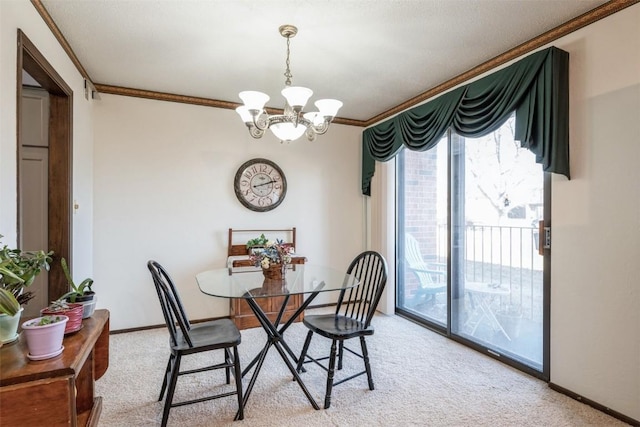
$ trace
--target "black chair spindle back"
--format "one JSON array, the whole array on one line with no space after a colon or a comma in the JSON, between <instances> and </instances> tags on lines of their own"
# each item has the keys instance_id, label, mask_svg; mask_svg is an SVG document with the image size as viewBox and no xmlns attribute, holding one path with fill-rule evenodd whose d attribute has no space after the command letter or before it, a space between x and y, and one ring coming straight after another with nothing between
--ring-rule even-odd
<instances>
[{"instance_id":1,"label":"black chair spindle back","mask_svg":"<svg viewBox=\"0 0 640 427\"><path fill-rule=\"evenodd\" d=\"M339 296L336 309L336 315L341 315L352 318L364 323L365 327L369 327L379 302L387 280L387 272L386 261L377 252L371 251L366 251L353 260L347 270L347 274L351 274L359 280L360 285L354 288L342 291Z\"/></svg>"},{"instance_id":2,"label":"black chair spindle back","mask_svg":"<svg viewBox=\"0 0 640 427\"><path fill-rule=\"evenodd\" d=\"M193 347L193 342L189 333L191 326L179 295L177 292L174 282L164 268L158 263L154 261L149 261L148 266L151 272L166 323L169 330L172 342L175 345L179 344L177 327L179 327L183 337L190 347Z\"/></svg>"}]
</instances>

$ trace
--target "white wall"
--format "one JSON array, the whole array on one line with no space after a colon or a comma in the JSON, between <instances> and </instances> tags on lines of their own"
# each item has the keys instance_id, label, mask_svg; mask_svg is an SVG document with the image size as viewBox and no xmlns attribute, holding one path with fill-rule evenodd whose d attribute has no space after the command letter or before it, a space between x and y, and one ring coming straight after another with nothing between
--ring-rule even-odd
<instances>
[{"instance_id":1,"label":"white wall","mask_svg":"<svg viewBox=\"0 0 640 427\"><path fill-rule=\"evenodd\" d=\"M77 277L87 277L92 275L93 244L92 239L92 190L93 146L92 101L84 99L84 80L33 6L28 0L1 0L0 5L0 234L4 235L2 243L12 246L16 244L17 228L17 214L16 199L17 195L16 132L17 30L21 29L73 91L73 181L72 196L80 203L80 208L73 216L73 274Z\"/></svg>"},{"instance_id":2,"label":"white wall","mask_svg":"<svg viewBox=\"0 0 640 427\"><path fill-rule=\"evenodd\" d=\"M101 95L101 100L95 102L95 167L94 171L95 247L95 289L99 295L98 306L111 310L111 328L115 330L164 323L146 262L153 258L167 268L177 285L191 319L228 315L228 300L202 296L195 281L195 274L206 269L225 267L228 228L297 228L297 252L307 257L309 262L346 269L352 258L364 249L363 197L360 193L360 140L362 128L333 124L328 132L311 143L304 138L289 144L281 144L270 133L258 141L251 137L235 111L111 95ZM283 170L288 182L287 195L280 206L269 212L259 213L248 210L237 201L233 188L234 175L241 164L254 157L264 157L277 163ZM329 295L320 295L316 302L328 302Z\"/></svg>"},{"instance_id":3,"label":"white wall","mask_svg":"<svg viewBox=\"0 0 640 427\"><path fill-rule=\"evenodd\" d=\"M552 190L551 312L550 374L551 382L636 420L640 420L640 239L640 27L640 3L551 43L570 53L570 134L571 180L554 175ZM384 165L378 164L372 190L372 233L383 232L394 233L394 213L387 208L394 200L388 193L394 193L392 166L390 162ZM373 235L373 244L385 248L385 239Z\"/></svg>"},{"instance_id":4,"label":"white wall","mask_svg":"<svg viewBox=\"0 0 640 427\"><path fill-rule=\"evenodd\" d=\"M249 137L233 111L105 95L93 105L84 99L82 78L28 0L0 0L0 233L6 236L2 241L11 245L16 239L16 131L15 127L16 33L20 27L74 91L74 167L73 194L80 206L73 222L75 275L90 276L92 257L100 306L112 310L111 328L116 329L162 323L145 262L153 257L167 266L179 284L191 317L207 317L226 314L226 302L201 297L192 276L198 271L224 265L227 227L299 227L299 249L314 262L345 268L344 262L364 248L364 204L359 193L361 129L338 125L312 144L302 140L283 147L272 138L256 141ZM571 181L556 177L553 183L553 228L551 318L551 381L633 418L640 419L640 262L640 171L640 3L552 43L570 53L571 81ZM249 212L236 201L232 188L233 173L243 161L258 156L270 158L281 166L290 181L288 197L278 209L268 213ZM374 235L373 244L384 246L385 239ZM94 134L97 145L92 153ZM374 207L373 212L387 212Z\"/></svg>"},{"instance_id":5,"label":"white wall","mask_svg":"<svg viewBox=\"0 0 640 427\"><path fill-rule=\"evenodd\" d=\"M553 44L570 53L570 138L571 181L555 176L552 186L551 347L551 381L556 384L640 421L640 246L640 24L640 3L570 35Z\"/></svg>"}]
</instances>

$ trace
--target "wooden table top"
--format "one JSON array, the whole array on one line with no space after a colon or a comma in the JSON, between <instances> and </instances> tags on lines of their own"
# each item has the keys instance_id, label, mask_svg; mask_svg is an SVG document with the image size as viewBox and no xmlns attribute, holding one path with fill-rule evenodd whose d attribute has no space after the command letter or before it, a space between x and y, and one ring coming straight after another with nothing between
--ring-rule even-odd
<instances>
[{"instance_id":1,"label":"wooden table top","mask_svg":"<svg viewBox=\"0 0 640 427\"><path fill-rule=\"evenodd\" d=\"M21 331L18 339L12 343L3 345L0 349L0 387L32 381L63 376L67 375L72 376L80 370L106 326L107 330L106 354L108 366L108 332L109 310L95 310L92 316L83 320L83 326L79 331L65 336L63 342L64 350L60 355L53 358L40 361L32 361L27 357L28 351L26 340Z\"/></svg>"}]
</instances>

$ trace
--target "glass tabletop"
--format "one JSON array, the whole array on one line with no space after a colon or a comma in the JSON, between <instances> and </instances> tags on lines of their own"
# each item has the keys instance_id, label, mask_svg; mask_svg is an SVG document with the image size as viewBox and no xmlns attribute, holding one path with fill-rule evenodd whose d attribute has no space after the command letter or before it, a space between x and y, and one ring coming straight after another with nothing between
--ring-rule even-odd
<instances>
[{"instance_id":1,"label":"glass tabletop","mask_svg":"<svg viewBox=\"0 0 640 427\"><path fill-rule=\"evenodd\" d=\"M359 283L353 275L348 275L343 271L327 267L306 264L302 265L292 265L287 269L284 281L278 281L266 280L261 270L252 267L235 269L223 268L201 272L195 276L201 292L208 295L225 298L258 298L340 290L357 286Z\"/></svg>"}]
</instances>

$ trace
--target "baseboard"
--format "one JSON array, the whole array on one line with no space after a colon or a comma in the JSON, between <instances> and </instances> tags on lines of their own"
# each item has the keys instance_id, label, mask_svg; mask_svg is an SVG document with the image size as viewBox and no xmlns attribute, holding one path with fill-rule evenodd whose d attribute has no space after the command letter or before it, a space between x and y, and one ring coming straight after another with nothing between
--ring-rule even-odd
<instances>
[{"instance_id":1,"label":"baseboard","mask_svg":"<svg viewBox=\"0 0 640 427\"><path fill-rule=\"evenodd\" d=\"M164 324L153 325L141 327L132 328L115 330L110 330L109 334L112 335L120 334L124 333L135 332L154 329L165 328L166 328L166 324L162 323Z\"/></svg>"},{"instance_id":2,"label":"baseboard","mask_svg":"<svg viewBox=\"0 0 640 427\"><path fill-rule=\"evenodd\" d=\"M162 328L166 328L166 324L162 324L152 325L141 327L132 328L116 330L111 330L110 335L148 330ZM191 323L195 324L196 323L225 318L230 318L227 316L223 316L219 317L194 320L191 320ZM320 308L334 306L337 304L335 303L326 303L328 304L309 305L308 309Z\"/></svg>"},{"instance_id":3,"label":"baseboard","mask_svg":"<svg viewBox=\"0 0 640 427\"><path fill-rule=\"evenodd\" d=\"M549 382L548 384L551 389L558 392L566 395L574 399L590 406L609 415L633 426L640 426L640 421L634 419L596 402L586 398L570 390L564 388L556 384Z\"/></svg>"}]
</instances>

